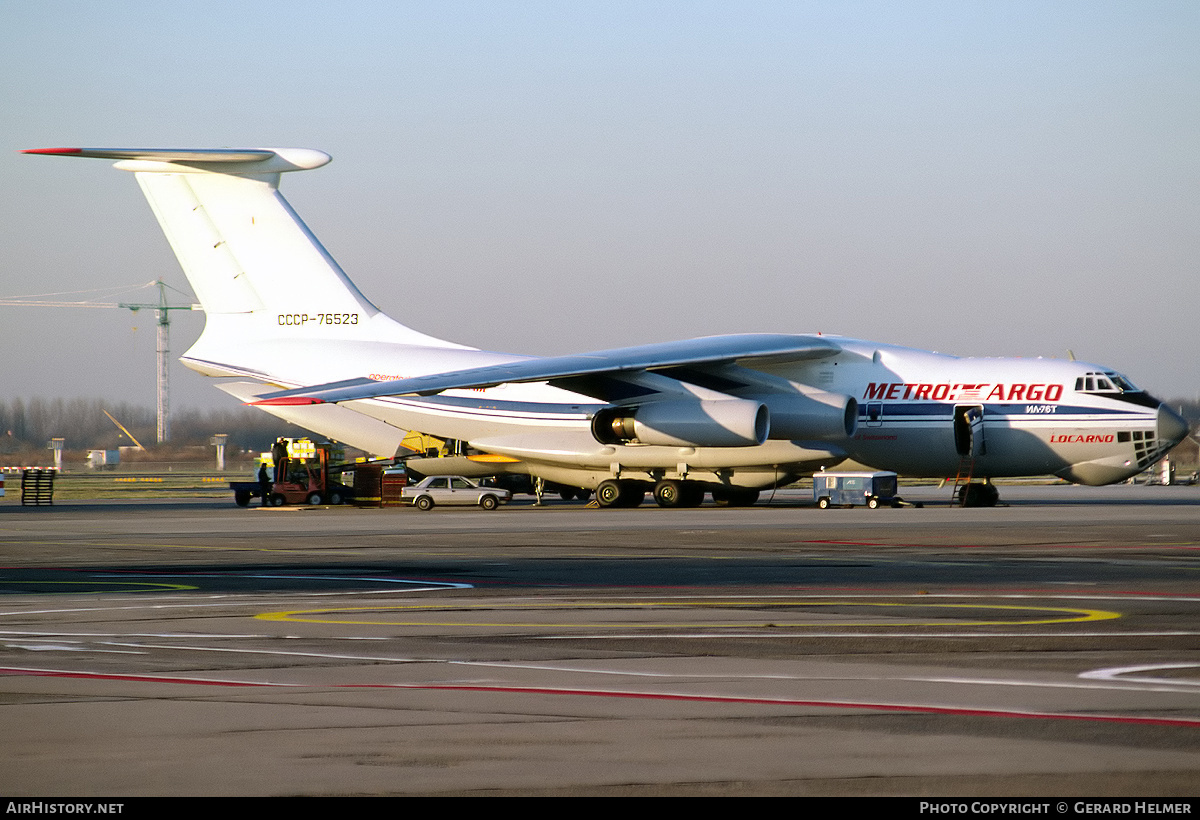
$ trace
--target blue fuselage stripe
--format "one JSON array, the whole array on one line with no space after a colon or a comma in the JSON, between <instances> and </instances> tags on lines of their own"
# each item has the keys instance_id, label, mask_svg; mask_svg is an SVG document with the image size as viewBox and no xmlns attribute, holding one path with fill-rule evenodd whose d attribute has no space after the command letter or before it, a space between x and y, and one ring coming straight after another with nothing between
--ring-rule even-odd
<instances>
[{"instance_id":1,"label":"blue fuselage stripe","mask_svg":"<svg viewBox=\"0 0 1200 820\"><path fill-rule=\"evenodd\" d=\"M984 407L983 420L986 421L1002 417L1014 418L1060 418L1066 416L1096 416L1143 417L1152 418L1153 414L1146 409L1109 408L1062 405L1048 405L1034 402L1026 404L994 404L974 405ZM864 402L859 404L859 420L868 420L872 418L871 409L878 408L878 415L883 419L898 420L908 417L951 419L954 414L955 407L963 405L934 402L896 402L892 403ZM1053 408L1051 412L1042 413L1029 411L1030 407L1044 407Z\"/></svg>"}]
</instances>

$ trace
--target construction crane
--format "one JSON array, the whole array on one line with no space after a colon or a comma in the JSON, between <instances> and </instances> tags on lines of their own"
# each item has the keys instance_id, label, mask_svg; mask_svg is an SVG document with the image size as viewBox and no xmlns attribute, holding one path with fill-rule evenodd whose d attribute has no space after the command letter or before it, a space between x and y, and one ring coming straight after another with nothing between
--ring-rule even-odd
<instances>
[{"instance_id":1,"label":"construction crane","mask_svg":"<svg viewBox=\"0 0 1200 820\"><path fill-rule=\"evenodd\" d=\"M157 311L157 367L156 396L157 442L162 443L170 440L169 407L169 335L171 310L192 310L194 306L172 306L167 303L165 283L160 279L153 283L158 287L159 301L155 304L118 303L118 307L136 312L142 309L153 309Z\"/></svg>"},{"instance_id":2,"label":"construction crane","mask_svg":"<svg viewBox=\"0 0 1200 820\"><path fill-rule=\"evenodd\" d=\"M169 286L161 278L147 284L158 288L158 303L111 303L84 301L48 301L26 297L0 300L0 305L58 307L119 308L136 312L143 309L157 310L157 377L156 388L157 442L161 444L170 440L169 406L169 383L168 370L170 310L192 310L201 309L199 305L170 305L167 301L166 290Z\"/></svg>"}]
</instances>

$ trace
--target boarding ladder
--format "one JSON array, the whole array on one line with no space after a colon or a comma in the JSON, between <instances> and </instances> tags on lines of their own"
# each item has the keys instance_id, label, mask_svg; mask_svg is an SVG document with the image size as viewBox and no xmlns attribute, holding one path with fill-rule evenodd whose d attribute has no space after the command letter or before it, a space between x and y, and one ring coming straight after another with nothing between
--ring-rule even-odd
<instances>
[{"instance_id":1,"label":"boarding ladder","mask_svg":"<svg viewBox=\"0 0 1200 820\"><path fill-rule=\"evenodd\" d=\"M958 506L963 507L967 506L968 489L972 481L975 462L975 457L969 454L961 456L952 491L952 504L956 502ZM961 497L959 497L959 487L963 487Z\"/></svg>"}]
</instances>

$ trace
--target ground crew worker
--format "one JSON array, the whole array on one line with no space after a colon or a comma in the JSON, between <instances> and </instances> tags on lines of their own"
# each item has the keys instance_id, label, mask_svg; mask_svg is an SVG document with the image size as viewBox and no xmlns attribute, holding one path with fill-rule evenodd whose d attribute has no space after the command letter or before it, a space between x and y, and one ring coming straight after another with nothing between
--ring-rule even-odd
<instances>
[{"instance_id":1,"label":"ground crew worker","mask_svg":"<svg viewBox=\"0 0 1200 820\"><path fill-rule=\"evenodd\" d=\"M261 462L258 474L258 482L263 506L269 506L272 484L266 466L266 462Z\"/></svg>"}]
</instances>

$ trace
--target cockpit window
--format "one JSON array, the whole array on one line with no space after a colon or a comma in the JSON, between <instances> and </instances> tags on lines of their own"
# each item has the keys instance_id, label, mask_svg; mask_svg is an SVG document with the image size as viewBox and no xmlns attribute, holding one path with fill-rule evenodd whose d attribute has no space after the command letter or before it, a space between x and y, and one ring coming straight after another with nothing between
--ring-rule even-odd
<instances>
[{"instance_id":1,"label":"cockpit window","mask_svg":"<svg viewBox=\"0 0 1200 820\"><path fill-rule=\"evenodd\" d=\"M1111 372L1091 372L1076 379L1075 386L1076 392L1099 393L1116 393L1139 392L1127 379L1119 374Z\"/></svg>"}]
</instances>

